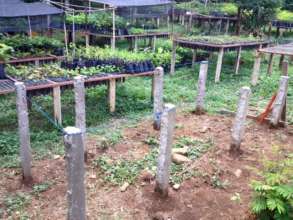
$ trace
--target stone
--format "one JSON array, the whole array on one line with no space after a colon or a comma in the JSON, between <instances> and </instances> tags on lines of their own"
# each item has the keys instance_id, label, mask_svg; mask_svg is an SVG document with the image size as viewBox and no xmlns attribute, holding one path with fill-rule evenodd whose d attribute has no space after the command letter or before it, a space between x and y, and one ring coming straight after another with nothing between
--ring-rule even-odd
<instances>
[{"instance_id":1,"label":"stone","mask_svg":"<svg viewBox=\"0 0 293 220\"><path fill-rule=\"evenodd\" d=\"M209 127L205 126L199 131L202 133L206 133L208 131Z\"/></svg>"},{"instance_id":2,"label":"stone","mask_svg":"<svg viewBox=\"0 0 293 220\"><path fill-rule=\"evenodd\" d=\"M187 155L188 151L188 147L185 147L181 148L176 148L172 149L172 153L175 154Z\"/></svg>"},{"instance_id":3,"label":"stone","mask_svg":"<svg viewBox=\"0 0 293 220\"><path fill-rule=\"evenodd\" d=\"M242 170L241 169L237 169L234 173L237 178L240 178L242 174Z\"/></svg>"},{"instance_id":4,"label":"stone","mask_svg":"<svg viewBox=\"0 0 293 220\"><path fill-rule=\"evenodd\" d=\"M173 187L174 190L179 190L181 186L180 184L174 184Z\"/></svg>"},{"instance_id":5,"label":"stone","mask_svg":"<svg viewBox=\"0 0 293 220\"><path fill-rule=\"evenodd\" d=\"M125 192L129 186L129 184L130 183L126 182L120 187L120 191L123 192Z\"/></svg>"},{"instance_id":6,"label":"stone","mask_svg":"<svg viewBox=\"0 0 293 220\"><path fill-rule=\"evenodd\" d=\"M185 156L184 156L180 154L176 154L176 153L172 155L172 161L177 164L181 164L191 162L191 160Z\"/></svg>"},{"instance_id":7,"label":"stone","mask_svg":"<svg viewBox=\"0 0 293 220\"><path fill-rule=\"evenodd\" d=\"M149 170L145 169L147 170L143 170L140 175L140 177L141 181L146 182L150 182L154 180L155 179L155 175Z\"/></svg>"}]
</instances>

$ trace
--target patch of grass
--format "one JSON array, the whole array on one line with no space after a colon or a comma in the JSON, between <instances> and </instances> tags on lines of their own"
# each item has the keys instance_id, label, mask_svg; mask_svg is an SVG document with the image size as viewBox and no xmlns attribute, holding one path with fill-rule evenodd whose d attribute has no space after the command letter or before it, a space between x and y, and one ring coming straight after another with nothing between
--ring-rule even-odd
<instances>
[{"instance_id":1,"label":"patch of grass","mask_svg":"<svg viewBox=\"0 0 293 220\"><path fill-rule=\"evenodd\" d=\"M39 194L48 190L53 184L52 182L44 182L33 186L33 194L37 196L39 196Z\"/></svg>"},{"instance_id":2,"label":"patch of grass","mask_svg":"<svg viewBox=\"0 0 293 220\"><path fill-rule=\"evenodd\" d=\"M142 170L146 169L154 172L156 171L157 161L159 150L158 148L153 148L143 159L137 160L130 160L120 159L113 162L109 157L105 156L100 157L95 160L94 165L99 167L102 173L104 180L111 183L115 185L122 185L125 181L131 184L134 183L136 179ZM193 145L189 145L190 149L188 152L188 156L192 161L198 158L209 149L212 145L208 142L203 142L184 137L174 144L177 146L183 146L182 143L188 143ZM173 163L171 164L170 179L170 184L180 183L189 178L196 175L196 170L190 170L186 169L186 166ZM157 144L157 140L155 138L151 138L146 140L150 145Z\"/></svg>"}]
</instances>

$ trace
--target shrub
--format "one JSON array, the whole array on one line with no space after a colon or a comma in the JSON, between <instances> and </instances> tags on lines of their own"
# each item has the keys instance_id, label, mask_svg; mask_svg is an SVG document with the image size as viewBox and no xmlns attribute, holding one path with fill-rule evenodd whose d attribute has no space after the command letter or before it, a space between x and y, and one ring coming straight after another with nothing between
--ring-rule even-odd
<instances>
[{"instance_id":1,"label":"shrub","mask_svg":"<svg viewBox=\"0 0 293 220\"><path fill-rule=\"evenodd\" d=\"M251 206L253 212L257 215L258 219L268 220L272 219L281 220L293 219L293 153L287 159L273 161L265 160L264 165L264 169L260 172L261 180L253 180L251 185L253 190L254 197Z\"/></svg>"}]
</instances>

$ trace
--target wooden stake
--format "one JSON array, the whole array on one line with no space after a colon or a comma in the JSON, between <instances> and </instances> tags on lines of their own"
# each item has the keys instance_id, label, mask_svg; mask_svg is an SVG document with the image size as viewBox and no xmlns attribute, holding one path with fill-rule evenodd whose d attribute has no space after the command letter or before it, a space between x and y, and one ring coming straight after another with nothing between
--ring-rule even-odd
<instances>
[{"instance_id":1,"label":"wooden stake","mask_svg":"<svg viewBox=\"0 0 293 220\"><path fill-rule=\"evenodd\" d=\"M218 53L218 58L216 70L215 82L218 83L220 81L220 77L222 68L223 57L224 53L224 48L220 48L219 55Z\"/></svg>"},{"instance_id":2,"label":"wooden stake","mask_svg":"<svg viewBox=\"0 0 293 220\"><path fill-rule=\"evenodd\" d=\"M279 64L279 68L282 68L283 62L285 57L286 56L282 55L281 54Z\"/></svg>"},{"instance_id":3,"label":"wooden stake","mask_svg":"<svg viewBox=\"0 0 293 220\"><path fill-rule=\"evenodd\" d=\"M111 113L115 112L116 100L116 79L110 79L109 82L109 103L110 111Z\"/></svg>"},{"instance_id":4,"label":"wooden stake","mask_svg":"<svg viewBox=\"0 0 293 220\"><path fill-rule=\"evenodd\" d=\"M113 8L112 21L113 25L112 23L113 27L112 25L112 31L111 46L112 50L115 50L116 46L116 31L115 16L115 8Z\"/></svg>"}]
</instances>

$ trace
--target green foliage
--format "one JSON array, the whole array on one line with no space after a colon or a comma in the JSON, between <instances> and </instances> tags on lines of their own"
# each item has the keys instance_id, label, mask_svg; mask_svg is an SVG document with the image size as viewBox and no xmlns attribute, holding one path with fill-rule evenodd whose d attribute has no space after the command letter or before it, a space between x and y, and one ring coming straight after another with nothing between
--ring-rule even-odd
<instances>
[{"instance_id":1,"label":"green foliage","mask_svg":"<svg viewBox=\"0 0 293 220\"><path fill-rule=\"evenodd\" d=\"M293 22L293 12L286 10L278 10L277 14L276 16L277 20L289 22Z\"/></svg>"},{"instance_id":2,"label":"green foliage","mask_svg":"<svg viewBox=\"0 0 293 220\"><path fill-rule=\"evenodd\" d=\"M158 152L158 148L153 148L149 153L139 160L132 160L120 159L113 161L108 157L104 156L100 157L95 160L95 165L99 167L102 171L104 180L116 185L121 185L125 182L132 184L137 178L141 171L145 169L155 172L156 171ZM181 137L175 144L176 147L183 147L188 145L189 149L188 152L188 156L191 160L195 160L205 153L212 145L210 141L206 142L199 141L188 137ZM172 162L171 166L170 177L170 184L180 183L196 174L195 170L185 170L186 167L183 165L178 165ZM155 138L151 137L144 141L151 146L158 146L158 142Z\"/></svg>"},{"instance_id":3,"label":"green foliage","mask_svg":"<svg viewBox=\"0 0 293 220\"><path fill-rule=\"evenodd\" d=\"M260 28L269 23L274 16L276 12L276 7L277 9L280 5L280 0L256 0L252 1L242 0L236 0L236 1L239 5L241 17L241 22L244 26L245 30L255 34L256 36L260 35Z\"/></svg>"},{"instance_id":4,"label":"green foliage","mask_svg":"<svg viewBox=\"0 0 293 220\"><path fill-rule=\"evenodd\" d=\"M287 10L293 11L293 4L292 0L284 0L283 4L283 8Z\"/></svg>"},{"instance_id":5,"label":"green foliage","mask_svg":"<svg viewBox=\"0 0 293 220\"><path fill-rule=\"evenodd\" d=\"M26 205L28 205L30 201L30 196L24 193L17 193L13 195L10 195L4 198L4 203L7 213L10 215L15 212L18 211L22 211Z\"/></svg>"},{"instance_id":6,"label":"green foliage","mask_svg":"<svg viewBox=\"0 0 293 220\"><path fill-rule=\"evenodd\" d=\"M33 186L33 194L37 195L38 197L39 195L39 194L46 191L51 187L53 183L51 182L42 182L44 183L40 183L38 184Z\"/></svg>"},{"instance_id":7,"label":"green foliage","mask_svg":"<svg viewBox=\"0 0 293 220\"><path fill-rule=\"evenodd\" d=\"M221 44L227 44L242 43L259 41L262 39L251 36L238 36L222 35L218 35L216 36L188 36L184 38L186 38L194 41L206 43Z\"/></svg>"},{"instance_id":8,"label":"green foliage","mask_svg":"<svg viewBox=\"0 0 293 220\"><path fill-rule=\"evenodd\" d=\"M234 3L230 3L226 2L228 3L220 3L218 4L219 10L219 11L223 13L231 16L236 15L237 15L238 9L237 5Z\"/></svg>"},{"instance_id":9,"label":"green foliage","mask_svg":"<svg viewBox=\"0 0 293 220\"><path fill-rule=\"evenodd\" d=\"M19 149L18 151L19 141L17 136L12 134L9 132L1 132L0 137L0 155L12 155L18 153Z\"/></svg>"},{"instance_id":10,"label":"green foliage","mask_svg":"<svg viewBox=\"0 0 293 220\"><path fill-rule=\"evenodd\" d=\"M0 61L5 61L9 59L12 52L13 52L13 48L9 46L8 46L5 44L0 43Z\"/></svg>"},{"instance_id":11,"label":"green foliage","mask_svg":"<svg viewBox=\"0 0 293 220\"><path fill-rule=\"evenodd\" d=\"M81 68L77 68L73 70L65 69L61 68L58 64L51 64L47 65L44 65L40 67L30 66L20 65L22 66L17 66L7 65L6 71L8 75L9 75L21 80L26 80L35 79L33 80L43 79L51 77L67 77L72 78L72 77L80 75L89 76L97 75L102 73L106 73L121 72L121 68L111 65L98 65L100 66L86 68L86 67Z\"/></svg>"},{"instance_id":12,"label":"green foliage","mask_svg":"<svg viewBox=\"0 0 293 220\"><path fill-rule=\"evenodd\" d=\"M21 35L15 35L13 36L6 37L4 36L0 36L0 44L4 44L10 47L7 52L11 55L12 51L13 51L13 56L15 57L36 56L47 55L51 54L56 50L61 48L62 49L63 48L63 44L61 41L43 36L36 36L31 38L27 36Z\"/></svg>"},{"instance_id":13,"label":"green foliage","mask_svg":"<svg viewBox=\"0 0 293 220\"><path fill-rule=\"evenodd\" d=\"M291 154L285 159L275 161L266 159L264 161L264 168L259 173L261 177L261 180L253 180L251 185L254 192L253 200L251 206L253 212L261 219L265 219L288 220L293 218L293 155Z\"/></svg>"}]
</instances>

